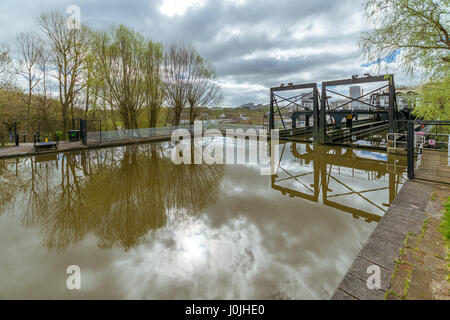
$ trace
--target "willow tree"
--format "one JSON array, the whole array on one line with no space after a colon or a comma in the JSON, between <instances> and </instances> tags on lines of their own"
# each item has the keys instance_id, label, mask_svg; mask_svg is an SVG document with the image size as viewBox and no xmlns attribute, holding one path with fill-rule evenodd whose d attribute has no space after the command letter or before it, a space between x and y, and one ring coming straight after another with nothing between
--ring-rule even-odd
<instances>
[{"instance_id":1,"label":"willow tree","mask_svg":"<svg viewBox=\"0 0 450 320\"><path fill-rule=\"evenodd\" d=\"M414 109L414 115L420 118L427 120L450 120L450 77L448 76L441 81L432 81L424 85L422 89L421 99L418 104ZM445 129L442 126L441 129Z\"/></svg>"},{"instance_id":2,"label":"willow tree","mask_svg":"<svg viewBox=\"0 0 450 320\"><path fill-rule=\"evenodd\" d=\"M363 32L359 44L365 58L369 61L376 61L392 54L400 49L399 61L404 70L410 74L417 70L423 72L426 79L441 79L448 75L448 68L450 61L449 16L449 0L367 0L364 6L366 18L373 28L367 32Z\"/></svg>"},{"instance_id":3,"label":"willow tree","mask_svg":"<svg viewBox=\"0 0 450 320\"><path fill-rule=\"evenodd\" d=\"M142 68L145 52L144 43L144 38L140 34L133 31L122 25L118 27L113 27L110 32L99 32L95 35L92 43L94 52L96 53L96 75L102 79L104 88L103 99L111 105L119 113L125 128L129 129L138 127L137 119L145 103L145 79Z\"/></svg>"},{"instance_id":4,"label":"willow tree","mask_svg":"<svg viewBox=\"0 0 450 320\"><path fill-rule=\"evenodd\" d=\"M149 125L149 127L156 127L158 117L165 95L165 87L162 78L164 51L162 44L149 40L146 44L143 59L143 69L145 80L145 101Z\"/></svg>"}]
</instances>

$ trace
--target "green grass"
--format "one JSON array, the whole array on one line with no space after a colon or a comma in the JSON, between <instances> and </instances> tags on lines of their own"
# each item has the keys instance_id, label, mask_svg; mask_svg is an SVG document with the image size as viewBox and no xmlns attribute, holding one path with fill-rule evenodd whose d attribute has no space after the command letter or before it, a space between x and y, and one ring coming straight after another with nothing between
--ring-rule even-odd
<instances>
[{"instance_id":1,"label":"green grass","mask_svg":"<svg viewBox=\"0 0 450 320\"><path fill-rule=\"evenodd\" d=\"M443 236L446 242L447 247L450 248L450 197L448 197L447 202L445 206L445 211L440 225L440 229Z\"/></svg>"}]
</instances>

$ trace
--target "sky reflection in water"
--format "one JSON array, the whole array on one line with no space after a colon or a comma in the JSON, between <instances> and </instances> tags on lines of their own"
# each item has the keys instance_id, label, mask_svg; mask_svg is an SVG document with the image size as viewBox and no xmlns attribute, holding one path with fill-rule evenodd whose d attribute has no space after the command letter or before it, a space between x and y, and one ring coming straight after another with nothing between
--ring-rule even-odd
<instances>
[{"instance_id":1,"label":"sky reflection in water","mask_svg":"<svg viewBox=\"0 0 450 320\"><path fill-rule=\"evenodd\" d=\"M56 156L44 156L0 161L0 298L45 298L207 299L328 299L404 181L404 159L377 153L290 143L280 145L281 162L276 176L261 176L256 165L174 165L170 158L171 143L160 143L93 150ZM72 264L80 266L82 274L82 290L66 290L66 267Z\"/></svg>"}]
</instances>

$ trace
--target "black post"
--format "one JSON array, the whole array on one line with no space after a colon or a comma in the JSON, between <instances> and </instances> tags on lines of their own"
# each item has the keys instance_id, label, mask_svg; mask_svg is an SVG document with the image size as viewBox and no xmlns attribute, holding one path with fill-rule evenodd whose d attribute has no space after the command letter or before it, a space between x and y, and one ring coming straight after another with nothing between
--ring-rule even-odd
<instances>
[{"instance_id":1,"label":"black post","mask_svg":"<svg viewBox=\"0 0 450 320\"><path fill-rule=\"evenodd\" d=\"M326 90L326 86L323 82L322 85L322 93L320 109L319 123L319 141L321 144L325 144L326 140L327 128L326 111L327 97Z\"/></svg>"},{"instance_id":2,"label":"black post","mask_svg":"<svg viewBox=\"0 0 450 320\"><path fill-rule=\"evenodd\" d=\"M310 115L305 115L305 126L309 131L310 127Z\"/></svg>"},{"instance_id":3,"label":"black post","mask_svg":"<svg viewBox=\"0 0 450 320\"><path fill-rule=\"evenodd\" d=\"M346 118L346 127L348 128L352 128L353 116L354 115L347 115Z\"/></svg>"},{"instance_id":4,"label":"black post","mask_svg":"<svg viewBox=\"0 0 450 320\"><path fill-rule=\"evenodd\" d=\"M269 129L271 130L275 128L274 121L274 112L273 107L274 109L273 102L273 91L271 88L270 93L270 107L269 124Z\"/></svg>"},{"instance_id":5,"label":"black post","mask_svg":"<svg viewBox=\"0 0 450 320\"><path fill-rule=\"evenodd\" d=\"M389 124L389 133L393 133L396 132L395 113L394 104L395 106L395 91L393 75L390 75L389 80L389 108L388 112Z\"/></svg>"},{"instance_id":6,"label":"black post","mask_svg":"<svg viewBox=\"0 0 450 320\"><path fill-rule=\"evenodd\" d=\"M407 167L408 179L414 179L414 126L413 122L408 122L407 127Z\"/></svg>"},{"instance_id":7,"label":"black post","mask_svg":"<svg viewBox=\"0 0 450 320\"><path fill-rule=\"evenodd\" d=\"M19 146L19 136L17 132L17 124L18 123L14 122L14 131L15 145L18 146Z\"/></svg>"},{"instance_id":8,"label":"black post","mask_svg":"<svg viewBox=\"0 0 450 320\"><path fill-rule=\"evenodd\" d=\"M38 128L37 132L38 142L40 142L40 120L38 120Z\"/></svg>"},{"instance_id":9,"label":"black post","mask_svg":"<svg viewBox=\"0 0 450 320\"><path fill-rule=\"evenodd\" d=\"M80 132L82 143L82 144L86 146L87 144L87 121L83 119L80 119Z\"/></svg>"},{"instance_id":10,"label":"black post","mask_svg":"<svg viewBox=\"0 0 450 320\"><path fill-rule=\"evenodd\" d=\"M314 90L313 97L313 141L315 142L319 142L320 123L319 118L319 110L318 91L317 86L315 86L313 90Z\"/></svg>"}]
</instances>

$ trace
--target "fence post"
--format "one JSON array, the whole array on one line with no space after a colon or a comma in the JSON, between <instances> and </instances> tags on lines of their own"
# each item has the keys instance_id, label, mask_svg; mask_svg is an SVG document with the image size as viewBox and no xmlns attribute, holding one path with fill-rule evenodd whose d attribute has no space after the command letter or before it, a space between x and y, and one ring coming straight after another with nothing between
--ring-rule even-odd
<instances>
[{"instance_id":1,"label":"fence post","mask_svg":"<svg viewBox=\"0 0 450 320\"><path fill-rule=\"evenodd\" d=\"M19 136L17 132L17 122L14 122L14 133L15 145L18 146L19 146Z\"/></svg>"},{"instance_id":2,"label":"fence post","mask_svg":"<svg viewBox=\"0 0 450 320\"><path fill-rule=\"evenodd\" d=\"M87 144L87 120L81 119L80 120L80 131L82 142L82 144L86 146Z\"/></svg>"},{"instance_id":3,"label":"fence post","mask_svg":"<svg viewBox=\"0 0 450 320\"><path fill-rule=\"evenodd\" d=\"M414 179L414 126L413 122L409 121L407 125L407 167L408 179Z\"/></svg>"}]
</instances>

